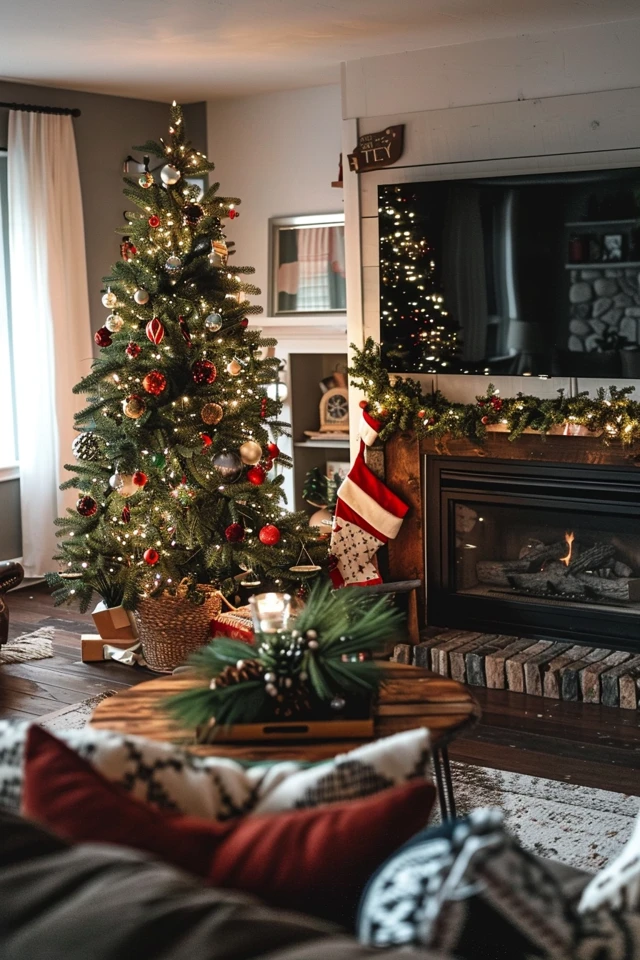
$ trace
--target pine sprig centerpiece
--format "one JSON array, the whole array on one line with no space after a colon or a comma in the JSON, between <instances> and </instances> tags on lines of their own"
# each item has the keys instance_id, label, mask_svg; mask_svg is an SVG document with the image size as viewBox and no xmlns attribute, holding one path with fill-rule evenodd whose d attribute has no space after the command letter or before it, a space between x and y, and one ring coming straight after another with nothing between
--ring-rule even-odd
<instances>
[{"instance_id":1,"label":"pine sprig centerpiece","mask_svg":"<svg viewBox=\"0 0 640 960\"><path fill-rule=\"evenodd\" d=\"M267 722L275 720L320 719L335 716L376 693L380 679L380 663L371 658L396 634L402 618L384 597L374 599L361 590L332 591L331 584L322 583L313 587L306 605L296 620L294 629L256 634L255 647L234 640L217 639L194 654L190 662L204 684L171 697L165 705L184 726L204 730L208 739L219 729L233 724Z\"/></svg>"}]
</instances>

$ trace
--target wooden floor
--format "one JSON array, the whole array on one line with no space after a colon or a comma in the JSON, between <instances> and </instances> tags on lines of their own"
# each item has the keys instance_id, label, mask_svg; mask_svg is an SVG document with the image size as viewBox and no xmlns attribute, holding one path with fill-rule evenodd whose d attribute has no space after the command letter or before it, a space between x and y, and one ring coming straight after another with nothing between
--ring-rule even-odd
<instances>
[{"instance_id":1,"label":"wooden floor","mask_svg":"<svg viewBox=\"0 0 640 960\"><path fill-rule=\"evenodd\" d=\"M640 713L593 705L551 700L503 691L473 688L483 711L482 721L471 734L451 746L450 759L640 796ZM8 683L12 704L5 716L36 717L109 690L120 690L157 675L145 670L112 663L82 664L80 660L80 632L92 632L93 625L89 615L81 615L69 608L54 608L44 585L12 592L8 598L11 613L10 636L14 637L43 625L56 628L54 658L1 668Z\"/></svg>"}]
</instances>

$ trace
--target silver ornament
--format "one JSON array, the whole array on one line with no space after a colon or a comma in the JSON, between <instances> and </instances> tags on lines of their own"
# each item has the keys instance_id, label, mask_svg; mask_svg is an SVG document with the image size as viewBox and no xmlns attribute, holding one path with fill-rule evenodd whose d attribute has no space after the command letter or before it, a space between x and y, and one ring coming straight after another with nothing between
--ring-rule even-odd
<instances>
[{"instance_id":1,"label":"silver ornament","mask_svg":"<svg viewBox=\"0 0 640 960\"><path fill-rule=\"evenodd\" d=\"M178 182L181 176L180 172L175 166L168 164L161 169L160 175L163 182L167 185L172 185Z\"/></svg>"},{"instance_id":2,"label":"silver ornament","mask_svg":"<svg viewBox=\"0 0 640 960\"><path fill-rule=\"evenodd\" d=\"M222 316L217 313L211 313L205 318L204 322L205 328L211 332L215 332L219 331L222 327Z\"/></svg>"},{"instance_id":3,"label":"silver ornament","mask_svg":"<svg viewBox=\"0 0 640 960\"><path fill-rule=\"evenodd\" d=\"M117 314L112 314L105 320L105 325L110 332L117 333L122 329L124 322L123 318Z\"/></svg>"},{"instance_id":4,"label":"silver ornament","mask_svg":"<svg viewBox=\"0 0 640 960\"><path fill-rule=\"evenodd\" d=\"M253 465L258 463L262 457L263 453L261 445L253 440L246 440L239 448L239 454L242 462L248 465Z\"/></svg>"},{"instance_id":5,"label":"silver ornament","mask_svg":"<svg viewBox=\"0 0 640 960\"><path fill-rule=\"evenodd\" d=\"M275 683L276 679L277 679L275 674L271 672L268 672L264 674L264 679L265 683Z\"/></svg>"},{"instance_id":6,"label":"silver ornament","mask_svg":"<svg viewBox=\"0 0 640 960\"><path fill-rule=\"evenodd\" d=\"M148 291L143 289L137 289L134 294L134 298L135 302L141 305L146 304L149 300L150 296Z\"/></svg>"},{"instance_id":7,"label":"silver ornament","mask_svg":"<svg viewBox=\"0 0 640 960\"><path fill-rule=\"evenodd\" d=\"M115 307L117 303L117 295L109 289L102 297L102 303L107 309L111 309Z\"/></svg>"},{"instance_id":8,"label":"silver ornament","mask_svg":"<svg viewBox=\"0 0 640 960\"><path fill-rule=\"evenodd\" d=\"M182 268L182 263L181 259L177 256L173 255L168 258L165 264L165 270L169 273L174 274L179 272Z\"/></svg>"},{"instance_id":9,"label":"silver ornament","mask_svg":"<svg viewBox=\"0 0 640 960\"><path fill-rule=\"evenodd\" d=\"M236 452L223 452L214 457L212 463L216 470L220 473L223 480L228 483L233 483L237 481L242 473L243 466L242 461Z\"/></svg>"},{"instance_id":10,"label":"silver ornament","mask_svg":"<svg viewBox=\"0 0 640 960\"><path fill-rule=\"evenodd\" d=\"M130 497L140 489L133 483L133 475L121 474L117 471L110 477L109 483L112 488L123 497Z\"/></svg>"}]
</instances>

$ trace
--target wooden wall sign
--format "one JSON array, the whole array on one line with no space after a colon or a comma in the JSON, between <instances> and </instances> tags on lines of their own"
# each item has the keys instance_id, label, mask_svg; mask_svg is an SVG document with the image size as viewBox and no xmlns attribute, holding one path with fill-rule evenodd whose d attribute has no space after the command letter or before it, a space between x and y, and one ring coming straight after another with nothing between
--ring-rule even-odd
<instances>
[{"instance_id":1,"label":"wooden wall sign","mask_svg":"<svg viewBox=\"0 0 640 960\"><path fill-rule=\"evenodd\" d=\"M384 131L363 135L359 137L357 146L353 153L348 155L350 169L357 173L367 172L394 164L399 160L403 152L404 124L387 127Z\"/></svg>"}]
</instances>

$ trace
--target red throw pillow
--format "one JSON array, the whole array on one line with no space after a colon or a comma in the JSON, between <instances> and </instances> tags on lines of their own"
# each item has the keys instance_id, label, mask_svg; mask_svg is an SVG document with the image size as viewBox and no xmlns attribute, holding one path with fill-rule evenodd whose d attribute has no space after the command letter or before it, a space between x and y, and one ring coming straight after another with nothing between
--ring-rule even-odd
<instances>
[{"instance_id":1,"label":"red throw pillow","mask_svg":"<svg viewBox=\"0 0 640 960\"><path fill-rule=\"evenodd\" d=\"M134 798L104 778L72 750L41 728L34 725L29 731L25 753L22 812L69 841L118 844L149 852L187 871L205 878L210 884L254 894L269 904L318 916L346 925L352 925L360 895L371 874L385 859L427 824L436 793L432 784L420 779L365 798L308 809L243 817L224 824L180 814L161 812Z\"/></svg>"}]
</instances>

